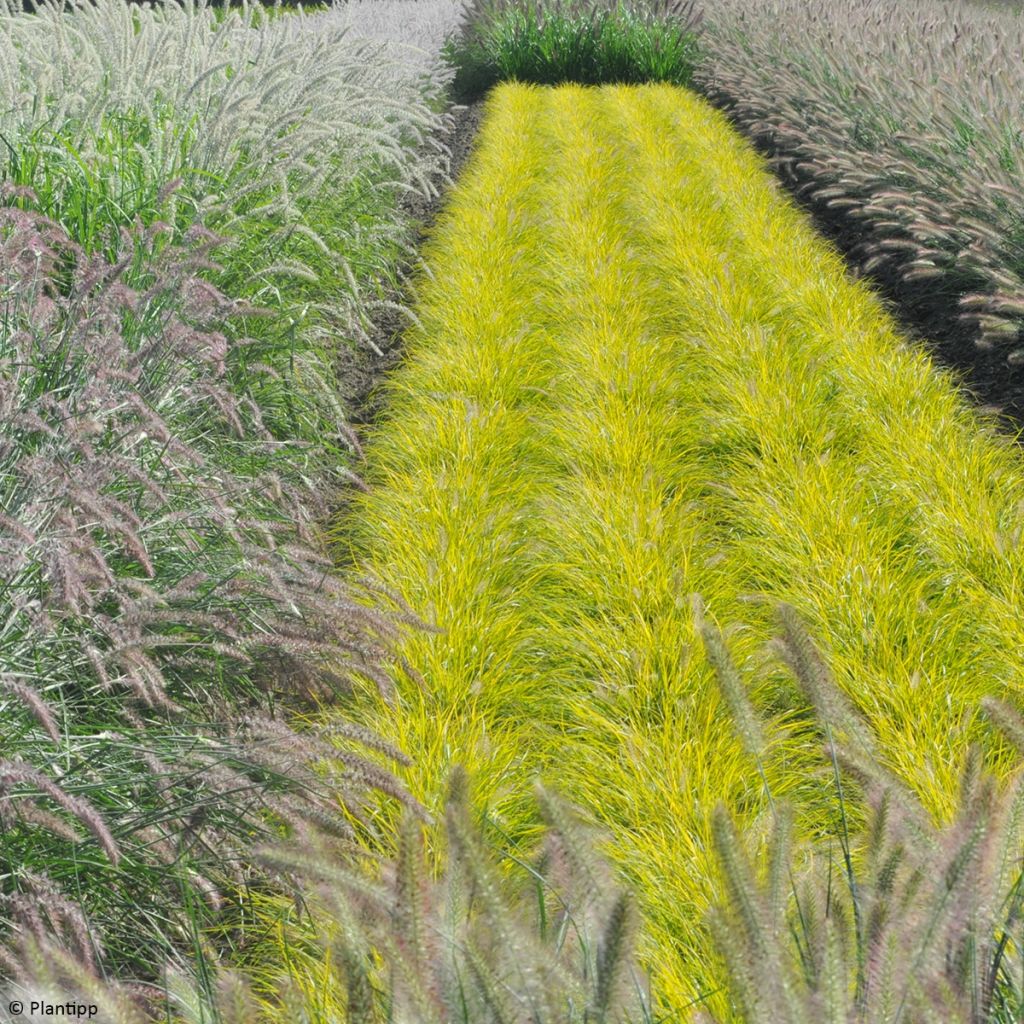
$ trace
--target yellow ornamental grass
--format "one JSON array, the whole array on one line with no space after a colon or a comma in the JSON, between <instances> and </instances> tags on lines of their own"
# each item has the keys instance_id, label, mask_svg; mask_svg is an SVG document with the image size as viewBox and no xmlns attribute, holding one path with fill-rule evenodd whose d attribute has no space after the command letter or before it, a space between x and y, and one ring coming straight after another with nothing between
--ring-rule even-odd
<instances>
[{"instance_id":1,"label":"yellow ornamental grass","mask_svg":"<svg viewBox=\"0 0 1024 1024\"><path fill-rule=\"evenodd\" d=\"M641 947L662 1011L684 1021L698 1003L728 1017L721 965L710 949L704 913L723 894L712 848L711 812L722 801L755 840L768 832L764 784L721 698L699 636L692 595L700 594L707 618L729 628L729 646L757 704L773 721L764 773L774 795L796 800L799 828L808 839L833 828L836 805L820 743L789 674L765 652L777 599L793 604L815 635L839 683L872 725L884 758L940 820L950 812L967 744L981 740L995 769L1007 769L976 708L986 693L1017 700L1024 673L1023 558L1018 543L1024 472L1017 449L971 410L948 376L901 338L881 306L782 195L757 155L708 104L673 86L544 89L505 84L492 92L476 153L432 234L405 362L388 384L388 411L370 443L367 493L337 528L346 558L393 590L438 631L408 630L398 653L407 665L394 706L381 701L366 721L414 757L406 785L438 817L451 765L467 765L480 806L511 844L529 844L538 829L529 798L535 776L559 789L608 831L606 852L636 889L646 925Z\"/></svg>"}]
</instances>

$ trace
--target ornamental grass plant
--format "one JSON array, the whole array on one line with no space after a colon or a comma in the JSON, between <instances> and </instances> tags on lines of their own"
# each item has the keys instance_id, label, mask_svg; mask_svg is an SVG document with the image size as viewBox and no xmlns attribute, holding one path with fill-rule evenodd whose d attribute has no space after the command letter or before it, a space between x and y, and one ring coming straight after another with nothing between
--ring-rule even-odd
<instances>
[{"instance_id":1,"label":"ornamental grass plant","mask_svg":"<svg viewBox=\"0 0 1024 1024\"><path fill-rule=\"evenodd\" d=\"M632 899L614 880L606 864L594 852L595 838L562 798L539 787L532 795L545 829L537 850L496 860L493 844L474 822L466 774L457 768L450 778L444 816L446 863L437 880L428 866L422 823L407 814L400 825L396 857L385 865L381 882L375 885L341 871L316 851L267 853L271 860L318 881L332 926L332 958L346 987L346 1020L368 1024L477 1024L528 1019L543 1024L642 1024L651 1020L648 987L634 960L635 908Z\"/></svg>"},{"instance_id":2,"label":"ornamental grass plant","mask_svg":"<svg viewBox=\"0 0 1024 1024\"><path fill-rule=\"evenodd\" d=\"M445 57L455 70L454 93L463 102L477 99L496 83L509 80L552 85L567 82L589 84L655 81L688 85L698 56L697 29L700 19L693 2L674 0L652 4L577 2L573 0L528 0L519 3L506 0L474 0L466 5L460 30L445 46Z\"/></svg>"},{"instance_id":3,"label":"ornamental grass plant","mask_svg":"<svg viewBox=\"0 0 1024 1024\"><path fill-rule=\"evenodd\" d=\"M375 160L396 176L403 171L426 186L429 170L420 163L423 155L403 143L424 137L437 125L437 116L426 108L420 82L398 83L397 66L369 41L351 37L343 24L319 24L317 32L305 31L303 14L267 20L261 8L244 6L215 18L214 7L203 2L154 6L124 5L105 0L98 3L42 4L31 19L9 5L0 19L4 57L0 65L0 94L5 99L0 129L9 141L44 123L56 135L73 126L72 142L98 132L107 113L137 110L155 120L154 104L170 112L182 129L195 129L183 154L173 133L154 132L146 154L152 178L165 182L178 176L183 155L188 167L208 177L198 208L208 223L210 211L229 212L235 200L272 183L276 209L290 210L289 203L319 192L339 151L346 150L350 175L356 176ZM317 69L315 76L294 74L299 61ZM386 93L378 88L386 80L391 87Z\"/></svg>"},{"instance_id":4,"label":"ornamental grass plant","mask_svg":"<svg viewBox=\"0 0 1024 1024\"><path fill-rule=\"evenodd\" d=\"M243 851L255 835L317 819L351 834L336 801L353 806L369 785L403 793L358 747L391 750L364 731L339 729L340 748L294 731L278 715L290 699L351 687L356 676L388 683L381 669L382 644L394 627L358 603L333 575L317 531L323 505L290 449L269 434L251 397L232 388L227 372L229 344L219 327L247 308L200 279L213 239L198 229L153 255L159 225L123 236L119 263L86 253L57 225L31 212L0 206L0 495L1 715L5 738L0 770L0 813L7 932L59 933L98 970L147 974L165 959L179 961L201 937L202 925L247 881ZM335 792L322 777L331 763ZM18 969L4 953L4 973Z\"/></svg>"},{"instance_id":5,"label":"ornamental grass plant","mask_svg":"<svg viewBox=\"0 0 1024 1024\"><path fill-rule=\"evenodd\" d=\"M19 182L37 188L45 214L89 210L91 232L104 221L101 178L108 173L111 191L127 199L127 220L171 180L182 179L173 207L161 215L181 230L194 220L224 237L220 258L225 273L212 281L228 293L274 311L274 315L243 322L252 366L263 371L263 408L276 437L309 439L323 456L316 471L327 475L348 458L349 445L336 387L337 374L352 375L371 342L372 320L388 303L397 261L410 239L397 203L408 191L433 195L447 157L434 138L446 121L438 109L446 75L436 66L410 67L381 44L356 37L340 19L306 27L304 14L268 19L260 8L245 5L219 14L205 1L147 7L102 0L98 4L47 3L28 18L11 2L0 10L0 132ZM25 177L33 165L53 179L52 187ZM316 75L295 75L296 67L316 67ZM38 148L46 147L47 162L38 163ZM64 164L74 171L66 177L56 172Z\"/></svg>"},{"instance_id":6,"label":"ornamental grass plant","mask_svg":"<svg viewBox=\"0 0 1024 1024\"><path fill-rule=\"evenodd\" d=\"M538 787L534 798L546 827L541 844L530 856L497 857L488 836L474 821L464 772L454 771L443 815L448 851L443 875L436 879L428 869L421 823L413 814L402 820L396 857L383 864L375 880L345 868L321 840L266 847L260 859L301 878L305 899L319 893L320 911L330 930L312 945L333 991L306 994L280 983L263 999L243 973L220 972L211 998L180 978L170 980L172 1014L183 1024L246 1024L279 1019L360 1024L489 1024L527 1020L541 1024L652 1024L648 992L634 959L636 913L632 899L615 882L606 864L594 851L594 836L561 797ZM35 992L61 991L99 1003L106 1013L103 1024L142 1024L146 995L128 986L98 983L78 961L35 941L25 957L34 970L29 981L13 992L26 1000Z\"/></svg>"},{"instance_id":7,"label":"ornamental grass plant","mask_svg":"<svg viewBox=\"0 0 1024 1024\"><path fill-rule=\"evenodd\" d=\"M0 598L0 722L5 734L0 802L5 978L29 969L16 953L21 939L58 941L95 980L111 974L153 983L166 964L207 984L212 963L241 941L252 906L284 884L250 861L253 842L317 823L351 839L360 825L359 802L378 786L411 804L389 771L399 751L340 717L325 731L296 730L283 713L364 686L389 687L381 653L394 624L354 600L327 558L320 526L356 445L336 385L369 342L368 326L410 237L398 200L408 190L431 193L447 156L430 136L443 123L433 71L404 66L338 28L303 33L250 7L217 15L207 4L146 8L101 1L97 4L42 5L29 17L8 4L0 13L0 159L6 184L0 205L4 318L0 332L0 508L4 586ZM317 66L315 76L295 75L296 66Z\"/></svg>"},{"instance_id":8,"label":"ornamental grass plant","mask_svg":"<svg viewBox=\"0 0 1024 1024\"><path fill-rule=\"evenodd\" d=\"M726 0L705 7L704 60L695 80L697 88L725 109L738 126L769 151L785 179L830 219L844 218L858 240L851 253L857 264L897 287L900 298L945 330L959 319L965 340L1004 357L1003 377L1024 360L1024 197L1021 190L1024 144L1020 128L1024 23L1014 11L965 2L849 0L814 6L798 0Z\"/></svg>"},{"instance_id":9,"label":"ornamental grass plant","mask_svg":"<svg viewBox=\"0 0 1024 1024\"><path fill-rule=\"evenodd\" d=\"M1024 980L1021 975L1021 919L1024 902L1024 777L1019 756L1024 753L1024 722L1012 706L991 697L984 704L985 713L1015 749L1017 768L1003 784L986 771L977 749L967 758L952 819L940 826L885 763L861 717L852 708L793 609L783 604L778 610L782 634L773 645L791 669L811 709L823 748L822 759L838 812L833 831L813 846L793 849L793 806L772 802L772 828L757 868L723 805L713 814L714 841L725 879L725 897L712 913L711 927L726 967L738 1018L748 1024L875 1024L917 1021L950 1024L1010 1024L1024 1013ZM768 751L771 726L753 706L719 629L700 618L701 636L744 745L759 764ZM867 803L869 814L865 830L851 831L845 810L855 802Z\"/></svg>"},{"instance_id":10,"label":"ornamental grass plant","mask_svg":"<svg viewBox=\"0 0 1024 1024\"><path fill-rule=\"evenodd\" d=\"M837 811L827 831L809 841L796 841L793 804L773 798L766 763L777 737L775 722L754 704L726 637L693 597L694 624L738 738L753 760L768 799L770 824L761 844L738 832L724 804L712 811L712 837L724 884L707 922L722 961L730 1012L696 1015L701 1022L741 1021L745 1024L874 1024L916 1021L950 1024L1008 1024L1019 1019L1024 999L1019 969L1024 845L1021 757L1024 752L1024 719L1004 701L987 699L984 712L1014 749L1016 770L1002 783L988 773L978 750L966 760L951 822L941 826L884 763L864 718L854 710L792 606L778 605L769 661L783 660L803 693L820 746L816 773ZM636 960L635 941L641 925L634 902L596 852L595 836L563 798L538 787L535 796L545 832L531 858L518 849L496 859L495 849L507 840L491 817L483 830L476 826L465 772L455 770L445 800L445 857L439 879L429 869L421 821L407 815L399 826L396 856L381 865L376 880L343 868L322 842L268 846L260 857L302 879L305 898L318 891L318 913L325 928L303 953L322 965L323 989L306 992L279 978L262 993L244 973L219 973L212 1002L177 978L171 985L181 1021L241 1024L278 1020L490 1024L519 1021L651 1023L656 1020L648 983ZM37 941L28 957L35 970L24 994L57 989L101 1004L110 1024L141 1024L138 991L96 983L81 964ZM854 828L847 813L856 803L869 808L864 828Z\"/></svg>"},{"instance_id":11,"label":"ornamental grass plant","mask_svg":"<svg viewBox=\"0 0 1024 1024\"><path fill-rule=\"evenodd\" d=\"M399 675L397 703L377 702L362 724L385 733L417 761L398 773L431 814L442 814L441 780L457 757L475 778L476 804L517 844L530 844L541 826L524 796L537 776L558 788L609 836L601 848L635 891L643 921L637 957L651 973L656 1015L730 1014L726 966L710 942L704 915L726 890L714 843L714 807L724 801L755 850L763 850L773 819L756 762L736 737L697 630L688 595L699 591L715 621L743 623L728 638L741 677L775 731L764 771L775 799L792 801L798 838L827 834L835 819L834 798L821 778L820 740L791 676L763 659L777 600L793 605L817 640L837 683L869 725L880 760L939 823L952 820L967 752L976 745L993 775L1006 780L1019 763L977 711L984 697L1020 699L1022 562L1018 528L1024 490L1018 449L967 403L952 379L898 333L879 301L812 229L725 117L685 90L664 86L545 89L505 83L491 92L479 144L428 245L406 360L387 385L388 411L369 442L366 492L338 531L348 562L393 590L439 632L406 632L398 649L413 672ZM867 818L867 805L853 799L846 809L851 833ZM428 853L439 860L442 846L432 831ZM381 805L382 830L396 815Z\"/></svg>"}]
</instances>

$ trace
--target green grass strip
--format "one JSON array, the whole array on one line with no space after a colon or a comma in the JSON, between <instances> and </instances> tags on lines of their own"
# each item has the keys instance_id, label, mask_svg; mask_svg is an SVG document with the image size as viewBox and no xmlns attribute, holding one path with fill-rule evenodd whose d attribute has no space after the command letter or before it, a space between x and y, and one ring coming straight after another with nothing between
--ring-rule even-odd
<instances>
[{"instance_id":1,"label":"green grass strip","mask_svg":"<svg viewBox=\"0 0 1024 1024\"><path fill-rule=\"evenodd\" d=\"M1024 505L1024 469L1017 450L970 410L947 377L901 339L882 307L784 198L752 149L707 104L673 86L544 89L505 85L492 92L477 152L431 238L406 360L389 385L390 409L372 441L368 493L338 530L356 564L378 577L443 633L410 632L400 653L423 679L403 682L397 707L380 706L372 723L414 755L410 789L436 812L451 763L464 762L476 776L479 802L513 841L527 841L535 829L525 797L536 774L560 788L609 829L609 854L637 887L647 923L644 950L663 1009L677 1012L697 998L726 1013L702 918L720 891L710 843L709 812L721 800L742 819L752 843L765 833L763 785L720 699L694 626L690 594L701 593L713 619L737 627L728 640L757 704L774 715L773 749L764 766L774 794L795 797L804 836L825 832L836 813L827 763L787 674L765 652L776 598L792 602L816 633L836 677L873 725L883 755L940 817L950 809L967 743L980 740L997 763L999 751L976 712L983 694L1019 695L1024 674L1023 560L1016 532Z\"/></svg>"}]
</instances>

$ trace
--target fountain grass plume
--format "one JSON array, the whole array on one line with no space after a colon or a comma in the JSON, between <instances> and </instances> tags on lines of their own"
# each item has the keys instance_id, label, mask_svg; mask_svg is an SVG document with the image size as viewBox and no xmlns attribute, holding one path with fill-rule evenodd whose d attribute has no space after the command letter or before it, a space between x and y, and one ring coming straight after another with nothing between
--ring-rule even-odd
<instances>
[{"instance_id":1,"label":"fountain grass plume","mask_svg":"<svg viewBox=\"0 0 1024 1024\"><path fill-rule=\"evenodd\" d=\"M1024 897L1024 769L1001 784L985 770L979 750L966 759L958 802L951 822L940 826L863 739L866 726L849 707L794 609L781 605L781 650L813 707L835 774L841 865L821 841L797 854L792 848L792 812L786 803L773 803L773 823L766 871L755 869L725 807L719 806L713 817L713 838L726 889L708 920L723 960L737 1017L747 1024L811 1024L826 1020L840 1024L870 1021L946 1021L958 1024L1005 1024L1018 1018L1024 995L1016 965L1018 931ZM990 697L984 709L1023 755L1018 712ZM864 832L851 831L845 805L852 794L840 784L840 774L849 772L870 812ZM729 658L720 650L711 657L730 705L736 705L736 689L725 670Z\"/></svg>"},{"instance_id":2,"label":"fountain grass plume","mask_svg":"<svg viewBox=\"0 0 1024 1024\"><path fill-rule=\"evenodd\" d=\"M38 876L75 901L104 948L107 967L142 968L179 955L195 914L182 905L182 886L213 911L247 843L280 827L333 820L340 832L369 787L411 802L383 766L392 748L370 741L359 728L338 732L338 747L299 734L276 719L278 707L366 685L389 687L381 662L394 625L355 598L334 574L319 535L322 498L302 470L302 442L284 443L270 435L251 396L237 389L227 369L236 355L222 324L249 309L196 275L210 263L217 239L196 227L182 245L156 246L164 224L123 232L119 259L87 253L57 224L30 210L0 205L0 567L0 707L6 738L0 773L1 856L14 867L3 888L14 899ZM331 787L324 785L323 764L334 764ZM160 913L147 910L159 893Z\"/></svg>"}]
</instances>

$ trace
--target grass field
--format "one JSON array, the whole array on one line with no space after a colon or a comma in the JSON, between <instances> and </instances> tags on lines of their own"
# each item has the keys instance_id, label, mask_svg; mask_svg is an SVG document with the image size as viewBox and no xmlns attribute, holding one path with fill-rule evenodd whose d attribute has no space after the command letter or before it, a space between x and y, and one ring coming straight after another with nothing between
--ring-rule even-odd
<instances>
[{"instance_id":1,"label":"grass field","mask_svg":"<svg viewBox=\"0 0 1024 1024\"><path fill-rule=\"evenodd\" d=\"M832 8L778 0L469 0L348 0L312 11L45 0L33 15L0 3L0 295L0 906L0 1008L32 990L98 1000L110 1024L383 1024L709 1024L858 1024L878 1020L995 1024L1024 1020L1024 722L1024 469L1019 446L893 325L867 274L948 357L987 348L990 383L1024 409L1024 229L1020 224L1019 21L961 0L848 1ZM860 271L855 280L739 132L753 136L839 237ZM478 143L419 252L418 220L434 208L480 117L451 103L487 93ZM871 733L862 732L810 651L815 644ZM386 365L395 369L363 408L362 398Z\"/></svg>"},{"instance_id":2,"label":"grass field","mask_svg":"<svg viewBox=\"0 0 1024 1024\"><path fill-rule=\"evenodd\" d=\"M764 784L737 737L696 636L691 595L701 594L709 616L728 628L732 654L774 723L766 776L774 794L794 797L804 837L828 831L836 814L827 764L788 675L765 658L770 598L791 601L817 636L841 685L870 721L885 760L940 818L949 813L967 743L980 739L997 771L1005 768L975 709L983 694L1019 696L1024 660L1019 604L1024 566L1014 527L1024 500L1024 473L1016 449L972 412L949 378L901 339L880 304L811 230L724 118L691 94L670 86L544 89L504 84L491 93L478 149L433 233L405 362L387 386L388 411L372 439L368 475L371 488L337 530L347 558L385 582L441 632L409 631L399 651L422 680L404 679L396 708L381 703L370 722L416 758L404 777L413 793L437 813L449 765L465 762L476 779L478 804L508 843L527 843L537 830L524 798L535 774L554 784L608 829L607 851L638 892L647 925L643 949L663 1010L680 1020L697 1000L728 1014L702 920L719 889L709 835L709 813L720 800L742 819L754 843L766 824Z\"/></svg>"},{"instance_id":3,"label":"grass field","mask_svg":"<svg viewBox=\"0 0 1024 1024\"><path fill-rule=\"evenodd\" d=\"M208 3L139 6L103 1L78 5L40 3L32 16L1 4L0 150L0 607L0 983L22 978L33 969L20 940L54 940L96 975L157 984L166 966L206 982L248 890L260 888L251 851L303 805L331 814L348 783L330 787L294 753L303 743L285 716L352 665L371 659L376 626L355 624L326 554L322 523L356 453L344 397L375 357L368 331L392 298L416 231L403 199L432 197L445 168L443 82L436 49L404 64L398 48L358 38L337 22L304 32L300 14L217 11Z\"/></svg>"}]
</instances>

